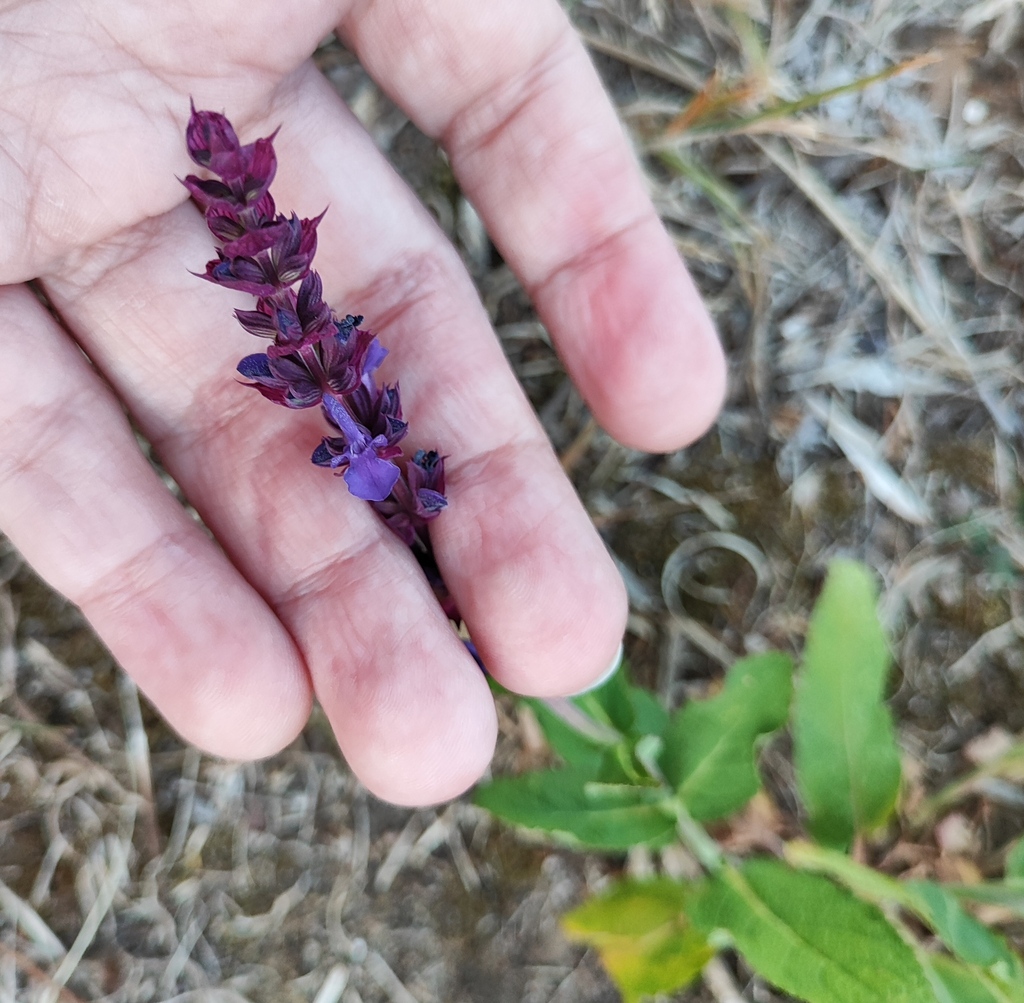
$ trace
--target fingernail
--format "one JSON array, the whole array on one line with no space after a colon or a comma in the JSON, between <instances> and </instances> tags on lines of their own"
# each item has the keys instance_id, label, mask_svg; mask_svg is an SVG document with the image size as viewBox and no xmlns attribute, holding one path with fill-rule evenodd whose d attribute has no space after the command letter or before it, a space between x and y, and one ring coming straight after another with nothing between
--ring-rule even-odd
<instances>
[{"instance_id":1,"label":"fingernail","mask_svg":"<svg viewBox=\"0 0 1024 1003\"><path fill-rule=\"evenodd\" d=\"M587 693L599 688L611 679L620 666L622 661L624 650L623 643L620 642L615 656L612 662L599 678L587 687L569 696L579 696Z\"/></svg>"}]
</instances>

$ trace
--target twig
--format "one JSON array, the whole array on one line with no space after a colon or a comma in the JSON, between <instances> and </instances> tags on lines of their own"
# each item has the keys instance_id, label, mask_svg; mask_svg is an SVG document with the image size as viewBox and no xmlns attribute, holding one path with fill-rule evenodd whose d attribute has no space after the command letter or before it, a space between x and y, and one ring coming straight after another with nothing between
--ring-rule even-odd
<instances>
[{"instance_id":1,"label":"twig","mask_svg":"<svg viewBox=\"0 0 1024 1003\"><path fill-rule=\"evenodd\" d=\"M146 821L145 830L146 851L149 859L155 859L160 856L160 838L154 800L148 738L145 730L137 688L133 680L125 672L118 672L117 685L126 731L126 748L129 770L133 786L143 801L143 812Z\"/></svg>"},{"instance_id":2,"label":"twig","mask_svg":"<svg viewBox=\"0 0 1024 1003\"><path fill-rule=\"evenodd\" d=\"M65 948L63 944L33 907L22 899L2 882L0 882L0 911L5 912L14 925L21 928L41 953L49 960L55 961L65 955Z\"/></svg>"},{"instance_id":3,"label":"twig","mask_svg":"<svg viewBox=\"0 0 1024 1003\"><path fill-rule=\"evenodd\" d=\"M483 885L475 865L465 845L457 820L454 820L448 831L448 844L457 872L464 887L469 894L477 894Z\"/></svg>"},{"instance_id":4,"label":"twig","mask_svg":"<svg viewBox=\"0 0 1024 1003\"><path fill-rule=\"evenodd\" d=\"M165 849L161 867L166 870L170 868L180 856L185 846L193 812L196 784L199 774L201 755L195 748L189 747L186 751L179 782L177 803L169 837Z\"/></svg>"},{"instance_id":5,"label":"twig","mask_svg":"<svg viewBox=\"0 0 1024 1003\"><path fill-rule=\"evenodd\" d=\"M128 872L127 854L120 840L111 837L108 844L109 854L112 859L96 899L88 913L72 946L54 973L52 979L53 986L42 995L41 1003L55 1003L61 988L74 973L93 941L105 916L111 907L118 891Z\"/></svg>"},{"instance_id":6,"label":"twig","mask_svg":"<svg viewBox=\"0 0 1024 1003\"><path fill-rule=\"evenodd\" d=\"M704 984L718 1003L748 1003L721 959L716 956L709 961L705 966L702 973Z\"/></svg>"},{"instance_id":7,"label":"twig","mask_svg":"<svg viewBox=\"0 0 1024 1003\"><path fill-rule=\"evenodd\" d=\"M413 846L423 831L423 820L420 812L413 812L378 870L374 880L374 890L379 893L387 893L397 876L408 861Z\"/></svg>"},{"instance_id":8,"label":"twig","mask_svg":"<svg viewBox=\"0 0 1024 1003\"><path fill-rule=\"evenodd\" d=\"M393 1003L420 1003L417 999L408 989L382 956L377 951L370 951L365 962L365 969Z\"/></svg>"},{"instance_id":9,"label":"twig","mask_svg":"<svg viewBox=\"0 0 1024 1003\"><path fill-rule=\"evenodd\" d=\"M342 964L336 964L331 968L314 998L313 1003L338 1003L347 985L349 977L349 968Z\"/></svg>"},{"instance_id":10,"label":"twig","mask_svg":"<svg viewBox=\"0 0 1024 1003\"><path fill-rule=\"evenodd\" d=\"M85 1003L80 997L65 986L56 984L50 976L25 955L16 949L0 941L0 953L12 958L17 967L31 980L48 986L57 993L57 998L62 999L70 1003Z\"/></svg>"},{"instance_id":11,"label":"twig","mask_svg":"<svg viewBox=\"0 0 1024 1003\"><path fill-rule=\"evenodd\" d=\"M932 334L939 342L947 345L974 386L981 401L1000 430L1009 437L1015 437L1021 429L1020 419L1008 411L993 389L977 373L973 353L958 330L945 319L934 314L934 308L921 303L906 278L902 268L878 247L846 210L822 178L790 149L782 144L754 138L756 144L775 165L779 168L847 242L889 299L897 305L921 332Z\"/></svg>"},{"instance_id":12,"label":"twig","mask_svg":"<svg viewBox=\"0 0 1024 1003\"><path fill-rule=\"evenodd\" d=\"M706 75L686 65L679 61L677 69L628 49L596 34L577 27L577 34L588 48L658 77L668 82L687 90L699 91L705 83Z\"/></svg>"},{"instance_id":13,"label":"twig","mask_svg":"<svg viewBox=\"0 0 1024 1003\"><path fill-rule=\"evenodd\" d=\"M590 447L598 430L598 425L591 416L573 441L562 454L560 460L563 469L567 474L572 472L586 454Z\"/></svg>"}]
</instances>

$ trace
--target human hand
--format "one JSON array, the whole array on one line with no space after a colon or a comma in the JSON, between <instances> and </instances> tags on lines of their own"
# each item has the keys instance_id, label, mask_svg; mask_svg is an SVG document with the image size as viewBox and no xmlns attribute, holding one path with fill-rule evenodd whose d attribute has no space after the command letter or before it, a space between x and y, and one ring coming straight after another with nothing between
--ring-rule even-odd
<instances>
[{"instance_id":1,"label":"human hand","mask_svg":"<svg viewBox=\"0 0 1024 1003\"><path fill-rule=\"evenodd\" d=\"M122 665L183 737L220 756L247 758L273 753L297 735L317 694L353 770L375 794L398 803L424 804L456 796L484 770L493 748L495 717L487 684L441 613L411 555L370 510L309 462L309 446L324 431L318 415L269 407L233 379L236 360L253 349L230 312L250 302L190 276L211 254L206 224L176 180L190 169L183 138L190 103L227 112L245 143L280 126L275 197L283 210L311 216L331 207L319 228L317 267L335 309L361 313L390 349L413 430L409 444L444 451L450 509L431 526L439 565L491 674L511 690L538 695L568 694L586 687L609 666L623 632L626 606L621 582L508 366L459 257L308 59L319 39L336 27L370 73L424 131L443 142L460 183L535 303L580 391L606 429L626 444L653 450L673 450L698 436L713 419L723 394L724 366L712 326L647 197L618 123L587 58L555 0L434 0L131 3L109 0L81 8L49 0L0 2L0 483L0 525L37 571L79 606ZM183 511L141 455L121 407L127 408L216 538L215 543ZM63 329L23 283L38 278Z\"/></svg>"}]
</instances>

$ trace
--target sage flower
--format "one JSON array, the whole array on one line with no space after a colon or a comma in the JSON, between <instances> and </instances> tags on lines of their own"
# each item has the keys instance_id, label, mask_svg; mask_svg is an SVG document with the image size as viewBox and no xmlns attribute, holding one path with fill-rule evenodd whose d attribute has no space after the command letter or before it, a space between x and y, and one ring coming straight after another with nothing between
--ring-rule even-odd
<instances>
[{"instance_id":1,"label":"sage flower","mask_svg":"<svg viewBox=\"0 0 1024 1003\"><path fill-rule=\"evenodd\" d=\"M212 283L255 296L254 308L234 312L245 331L271 342L266 351L245 356L236 367L246 384L271 402L294 410L319 406L331 429L311 455L313 463L333 470L342 477L353 495L372 503L387 525L413 549L439 601L452 619L460 619L434 559L426 526L446 507L443 458L438 452L420 450L403 464L401 443L408 433L397 384L378 383L375 374L388 353L371 331L362 329L362 316L337 314L323 299L323 282L312 266L317 248L317 229L324 215L309 219L278 213L270 188L278 168L273 142L277 132L243 146L229 120L217 112L196 110L193 104L185 141L192 161L214 177L187 176L183 181L220 246L200 277Z\"/></svg>"}]
</instances>

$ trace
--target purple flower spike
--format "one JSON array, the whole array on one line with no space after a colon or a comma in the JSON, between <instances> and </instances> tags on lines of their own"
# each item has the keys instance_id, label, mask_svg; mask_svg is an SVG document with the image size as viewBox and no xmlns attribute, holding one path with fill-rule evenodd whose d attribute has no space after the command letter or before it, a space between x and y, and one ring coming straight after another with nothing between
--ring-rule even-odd
<instances>
[{"instance_id":1,"label":"purple flower spike","mask_svg":"<svg viewBox=\"0 0 1024 1003\"><path fill-rule=\"evenodd\" d=\"M279 215L269 189L277 169L273 135L243 146L230 122L222 115L193 108L186 137L190 158L215 177L187 176L183 182L202 211L220 249L200 277L224 287L246 292L257 298L253 308L234 312L244 330L271 342L266 352L245 356L236 367L249 386L275 404L295 410L320 406L336 434L324 438L311 460L343 477L352 495L370 502L389 527L411 547L440 604L451 620L460 621L457 605L444 584L426 527L446 507L444 458L435 451L418 451L402 468L400 443L407 435L398 386L377 383L375 375L388 353L372 333L360 328L363 318L347 314L342 320L324 301L322 280L312 267L317 245L317 228L324 214L313 219Z\"/></svg>"}]
</instances>

